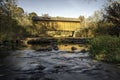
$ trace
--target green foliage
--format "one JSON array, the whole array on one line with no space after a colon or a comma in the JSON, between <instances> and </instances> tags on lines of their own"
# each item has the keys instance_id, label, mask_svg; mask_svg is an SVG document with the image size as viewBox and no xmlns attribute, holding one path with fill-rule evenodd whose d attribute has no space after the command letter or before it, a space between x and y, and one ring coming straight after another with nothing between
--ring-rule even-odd
<instances>
[{"instance_id":1,"label":"green foliage","mask_svg":"<svg viewBox=\"0 0 120 80\"><path fill-rule=\"evenodd\" d=\"M93 32L96 37L91 40L90 43L91 44L90 51L90 55L95 58L95 59L100 60L111 62L120 62L120 4L118 0L111 0L108 5L104 7L105 12L104 10L102 17L100 19L100 16L97 17L95 14L94 17L93 17L88 20L94 20L90 22L90 25L88 25L89 27L93 26L94 30L93 28Z\"/></svg>"},{"instance_id":2,"label":"green foliage","mask_svg":"<svg viewBox=\"0 0 120 80\"><path fill-rule=\"evenodd\" d=\"M0 21L0 25L1 23L0 28L0 40L3 40L7 38L9 39L11 35L12 31L13 33L13 28L15 24L16 26L17 22L9 17L8 19L8 16L4 15L0 15L1 20ZM8 21L9 21L9 22L8 23Z\"/></svg>"},{"instance_id":3,"label":"green foliage","mask_svg":"<svg viewBox=\"0 0 120 80\"><path fill-rule=\"evenodd\" d=\"M0 25L1 23L0 28L0 39L1 41L6 40L15 40L25 37L27 34L28 36L28 33L25 28L19 25L18 26L18 21L14 19L12 19L12 18L5 15L0 15L1 20L0 21Z\"/></svg>"},{"instance_id":4,"label":"green foliage","mask_svg":"<svg viewBox=\"0 0 120 80\"><path fill-rule=\"evenodd\" d=\"M31 17L37 15L35 12L30 13L29 15L27 14L25 14L24 9L20 7L19 8L16 4L16 0L7 0L7 1L6 5L9 11L9 15L6 15L4 14L2 9L0 7L0 41L9 40L15 40L22 39L28 37L30 37L35 34L36 31L34 30L36 30L33 23L32 22Z\"/></svg>"},{"instance_id":5,"label":"green foliage","mask_svg":"<svg viewBox=\"0 0 120 80\"><path fill-rule=\"evenodd\" d=\"M33 17L38 15L34 12L30 12L32 13L29 13L29 17L30 21L32 18Z\"/></svg>"},{"instance_id":6,"label":"green foliage","mask_svg":"<svg viewBox=\"0 0 120 80\"><path fill-rule=\"evenodd\" d=\"M104 35L113 35L114 34L114 30L110 30L114 27L114 24L112 23L103 22L99 22L98 21L97 26L94 31L95 31L95 36Z\"/></svg>"},{"instance_id":7,"label":"green foliage","mask_svg":"<svg viewBox=\"0 0 120 80\"><path fill-rule=\"evenodd\" d=\"M107 22L112 23L114 24L112 28L111 26L109 30L112 32L110 34L118 36L120 36L120 2L118 1L114 1L106 7L105 8L105 12L103 18L104 16L104 22L105 22L109 23Z\"/></svg>"},{"instance_id":8,"label":"green foliage","mask_svg":"<svg viewBox=\"0 0 120 80\"><path fill-rule=\"evenodd\" d=\"M94 27L94 31L93 29L94 32L93 32L95 36L104 35L108 35L115 36L119 37L120 35L120 24L119 26L120 22L120 3L117 1L113 1L111 2L106 6L104 7L104 11L100 12L95 12L94 16L88 18L88 20L93 20L87 25L90 27ZM102 13L104 14L99 14Z\"/></svg>"},{"instance_id":9,"label":"green foliage","mask_svg":"<svg viewBox=\"0 0 120 80\"><path fill-rule=\"evenodd\" d=\"M119 24L118 23L120 24L120 3L116 1L115 1L106 7L105 8L106 14L105 12L104 17L107 22L111 22L115 24Z\"/></svg>"},{"instance_id":10,"label":"green foliage","mask_svg":"<svg viewBox=\"0 0 120 80\"><path fill-rule=\"evenodd\" d=\"M99 60L102 60L110 62L116 62L114 61L119 62L120 62L120 37L116 37L106 36L100 36L98 37L97 37L91 40L90 45L91 43L90 52L91 56Z\"/></svg>"}]
</instances>

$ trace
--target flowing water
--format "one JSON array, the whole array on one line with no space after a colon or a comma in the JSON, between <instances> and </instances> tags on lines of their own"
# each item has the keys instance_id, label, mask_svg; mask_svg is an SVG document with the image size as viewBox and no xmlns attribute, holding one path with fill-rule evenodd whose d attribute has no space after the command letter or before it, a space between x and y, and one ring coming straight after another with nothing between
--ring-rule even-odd
<instances>
[{"instance_id":1,"label":"flowing water","mask_svg":"<svg viewBox=\"0 0 120 80\"><path fill-rule=\"evenodd\" d=\"M61 45L57 45L57 46L59 50L55 50L53 49L50 51L45 50L47 51L38 50L38 49L47 47L48 48L52 46L50 45L36 45L32 46L30 45L26 48L21 50L11 51L5 51L0 53L1 54L8 54L6 57L6 55L2 58L0 60L0 80L119 80L120 78L120 67L114 64L109 64L101 62L91 59L87 51L86 53L87 48L83 45L73 44L59 44ZM73 46L74 48L74 50L70 50L72 49ZM83 52L84 50L84 54Z\"/></svg>"}]
</instances>

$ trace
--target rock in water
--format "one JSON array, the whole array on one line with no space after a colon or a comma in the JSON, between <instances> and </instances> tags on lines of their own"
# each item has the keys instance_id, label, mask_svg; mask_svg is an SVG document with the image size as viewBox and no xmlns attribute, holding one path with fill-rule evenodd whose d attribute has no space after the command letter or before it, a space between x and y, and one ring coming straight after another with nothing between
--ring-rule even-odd
<instances>
[{"instance_id":1,"label":"rock in water","mask_svg":"<svg viewBox=\"0 0 120 80\"><path fill-rule=\"evenodd\" d=\"M88 52L84 49L80 51L83 53L85 53Z\"/></svg>"},{"instance_id":2,"label":"rock in water","mask_svg":"<svg viewBox=\"0 0 120 80\"><path fill-rule=\"evenodd\" d=\"M58 46L54 46L53 49L55 50L59 50Z\"/></svg>"},{"instance_id":3,"label":"rock in water","mask_svg":"<svg viewBox=\"0 0 120 80\"><path fill-rule=\"evenodd\" d=\"M77 50L77 48L72 46L71 49L72 51Z\"/></svg>"}]
</instances>

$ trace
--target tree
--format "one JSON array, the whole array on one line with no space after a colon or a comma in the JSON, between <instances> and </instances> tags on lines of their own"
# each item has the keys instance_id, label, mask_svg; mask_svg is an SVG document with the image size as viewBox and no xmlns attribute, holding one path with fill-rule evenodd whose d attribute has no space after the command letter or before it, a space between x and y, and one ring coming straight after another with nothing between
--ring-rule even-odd
<instances>
[{"instance_id":1,"label":"tree","mask_svg":"<svg viewBox=\"0 0 120 80\"><path fill-rule=\"evenodd\" d=\"M32 12L30 13L29 14L29 18L31 21L32 17L37 16L37 13L33 12Z\"/></svg>"},{"instance_id":2,"label":"tree","mask_svg":"<svg viewBox=\"0 0 120 80\"><path fill-rule=\"evenodd\" d=\"M79 17L81 24L84 20L85 22L85 17L83 16L79 16Z\"/></svg>"},{"instance_id":3,"label":"tree","mask_svg":"<svg viewBox=\"0 0 120 80\"><path fill-rule=\"evenodd\" d=\"M110 6L105 7L105 12L103 16L104 17L104 21L109 23L113 23L114 26L108 30L111 30L112 33L109 34L113 35L120 36L120 2L116 1L114 1L114 2L109 5Z\"/></svg>"},{"instance_id":4,"label":"tree","mask_svg":"<svg viewBox=\"0 0 120 80\"><path fill-rule=\"evenodd\" d=\"M6 13L8 16L9 12L3 0L0 0L0 7L4 13Z\"/></svg>"},{"instance_id":5,"label":"tree","mask_svg":"<svg viewBox=\"0 0 120 80\"><path fill-rule=\"evenodd\" d=\"M106 14L104 14L104 18L107 22L111 22L115 24L120 24L120 3L119 2L115 2L113 3L107 7L105 8Z\"/></svg>"},{"instance_id":6,"label":"tree","mask_svg":"<svg viewBox=\"0 0 120 80\"><path fill-rule=\"evenodd\" d=\"M14 14L16 17L22 17L24 13L24 12L23 8L19 7L15 7L17 8L13 11L15 11Z\"/></svg>"},{"instance_id":7,"label":"tree","mask_svg":"<svg viewBox=\"0 0 120 80\"><path fill-rule=\"evenodd\" d=\"M17 0L5 0L8 4L16 6L17 4Z\"/></svg>"}]
</instances>

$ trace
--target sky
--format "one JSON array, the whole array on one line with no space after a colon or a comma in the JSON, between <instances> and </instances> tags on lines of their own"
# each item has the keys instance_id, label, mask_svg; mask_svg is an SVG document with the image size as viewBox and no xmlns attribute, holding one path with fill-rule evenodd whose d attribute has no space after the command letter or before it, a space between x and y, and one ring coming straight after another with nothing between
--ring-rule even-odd
<instances>
[{"instance_id":1,"label":"sky","mask_svg":"<svg viewBox=\"0 0 120 80\"><path fill-rule=\"evenodd\" d=\"M56 16L65 17L77 18L81 15L85 16L86 17L90 16L95 12L93 11L99 10L103 7L103 3L104 4L106 0L96 0L98 1L90 0L18 0L18 6L23 8L25 12L29 12L27 13L34 12L35 12L39 15L37 16L41 16L43 14L49 14L49 16L56 17Z\"/></svg>"}]
</instances>

